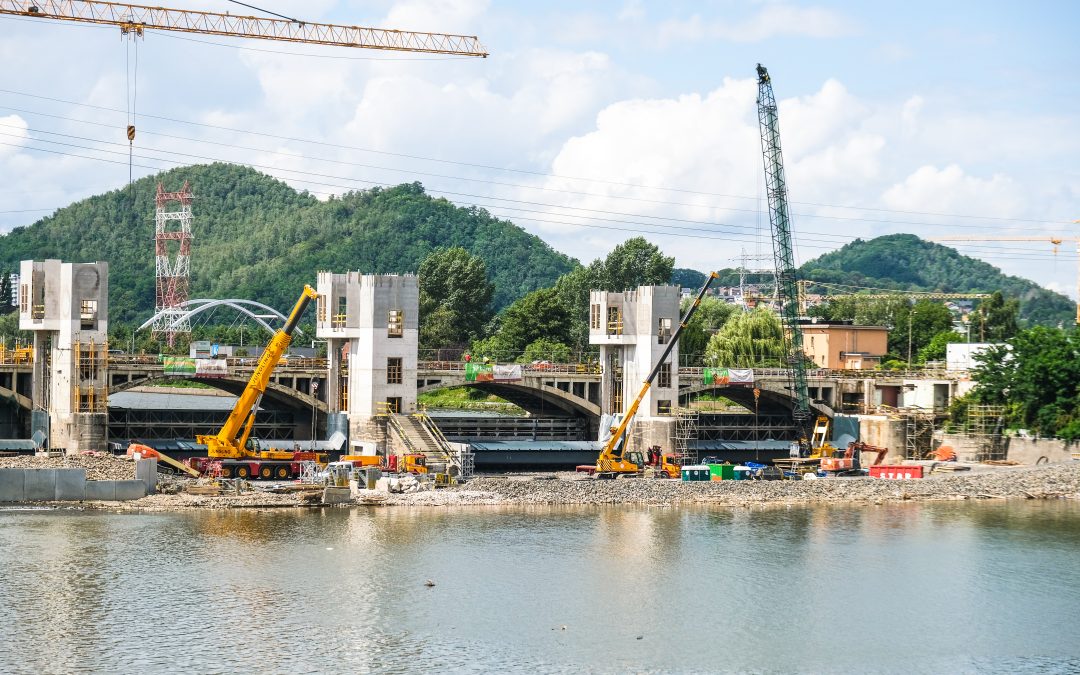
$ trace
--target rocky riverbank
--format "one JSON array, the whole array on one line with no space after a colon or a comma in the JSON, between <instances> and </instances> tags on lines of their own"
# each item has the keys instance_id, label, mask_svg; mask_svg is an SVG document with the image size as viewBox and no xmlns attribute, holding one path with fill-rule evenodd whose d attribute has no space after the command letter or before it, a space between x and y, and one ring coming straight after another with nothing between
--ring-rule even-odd
<instances>
[{"instance_id":1,"label":"rocky riverbank","mask_svg":"<svg viewBox=\"0 0 1080 675\"><path fill-rule=\"evenodd\" d=\"M387 496L386 505L427 506L486 505L590 505L623 504L661 505L708 504L727 506L748 506L768 504L800 504L849 502L876 503L905 501L1003 499L1080 499L1080 462L1034 467L981 467L970 473L936 474L924 479L899 481L864 478L845 478L789 481L743 481L691 482L637 479L598 481L570 474L512 477L481 477L462 485L436 491Z\"/></svg>"}]
</instances>

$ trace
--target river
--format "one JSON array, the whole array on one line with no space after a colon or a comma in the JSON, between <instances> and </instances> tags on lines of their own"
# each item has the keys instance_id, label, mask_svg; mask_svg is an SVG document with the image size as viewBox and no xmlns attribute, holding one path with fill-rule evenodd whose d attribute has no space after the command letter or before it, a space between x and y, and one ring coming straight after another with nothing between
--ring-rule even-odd
<instances>
[{"instance_id":1,"label":"river","mask_svg":"<svg viewBox=\"0 0 1080 675\"><path fill-rule=\"evenodd\" d=\"M394 508L261 511L205 511L145 514L71 510L0 510L0 672L29 673L279 672L283 673L461 671L470 672L1044 673L1080 671L1080 503L909 504L744 510L692 508Z\"/></svg>"}]
</instances>

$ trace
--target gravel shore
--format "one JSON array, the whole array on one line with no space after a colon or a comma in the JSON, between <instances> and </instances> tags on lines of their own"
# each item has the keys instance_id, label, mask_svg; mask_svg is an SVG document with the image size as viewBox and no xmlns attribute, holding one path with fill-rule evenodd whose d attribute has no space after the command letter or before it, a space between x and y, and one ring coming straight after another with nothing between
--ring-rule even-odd
<instances>
[{"instance_id":1,"label":"gravel shore","mask_svg":"<svg viewBox=\"0 0 1080 675\"><path fill-rule=\"evenodd\" d=\"M135 478L134 462L129 458L103 453L83 454L62 457L41 457L26 455L0 458L0 468L45 469L68 468L86 468L86 480L130 480Z\"/></svg>"},{"instance_id":2,"label":"gravel shore","mask_svg":"<svg viewBox=\"0 0 1080 675\"><path fill-rule=\"evenodd\" d=\"M592 505L627 504L666 506L690 505L749 506L773 504L878 503L905 501L1005 499L1080 499L1080 461L1032 467L994 467L975 465L968 471L930 475L923 479L897 481L866 478L836 478L809 480L689 482L649 479L596 480L575 473L481 476L454 487L403 494L390 494L365 491L350 505L375 506ZM195 509L258 508L282 508L311 506L315 495L275 494L258 489L240 494L194 495L182 491L188 479L173 477L159 487L174 494L158 494L128 502L105 502L86 505L127 510L165 511ZM81 455L64 458L0 458L0 467L35 468L86 467L88 480L116 480L133 478L133 464L129 459L107 455Z\"/></svg>"},{"instance_id":3,"label":"gravel shore","mask_svg":"<svg viewBox=\"0 0 1080 675\"><path fill-rule=\"evenodd\" d=\"M687 482L672 480L631 479L599 481L568 474L514 477L480 477L462 485L436 491L389 496L385 503L389 505L427 506L540 504L573 505L632 504L655 505L708 504L735 506L853 502L876 503L916 500L1013 499L1080 499L1080 462L1036 467L979 467L971 473L936 474L924 479L899 481L864 478L843 478L814 480Z\"/></svg>"}]
</instances>

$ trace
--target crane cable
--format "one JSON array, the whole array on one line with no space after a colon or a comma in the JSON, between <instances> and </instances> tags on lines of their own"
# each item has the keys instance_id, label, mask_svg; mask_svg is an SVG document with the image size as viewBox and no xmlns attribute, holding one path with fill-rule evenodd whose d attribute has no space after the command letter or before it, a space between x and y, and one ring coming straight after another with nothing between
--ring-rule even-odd
<instances>
[{"instance_id":1,"label":"crane cable","mask_svg":"<svg viewBox=\"0 0 1080 675\"><path fill-rule=\"evenodd\" d=\"M138 51L137 35L133 32L129 34L130 40L126 43L125 60L126 92L125 100L127 109L127 120L126 135L129 142L129 186L133 184L133 143L136 132L135 121L137 97ZM134 68L132 71L131 60L131 46L134 42Z\"/></svg>"}]
</instances>

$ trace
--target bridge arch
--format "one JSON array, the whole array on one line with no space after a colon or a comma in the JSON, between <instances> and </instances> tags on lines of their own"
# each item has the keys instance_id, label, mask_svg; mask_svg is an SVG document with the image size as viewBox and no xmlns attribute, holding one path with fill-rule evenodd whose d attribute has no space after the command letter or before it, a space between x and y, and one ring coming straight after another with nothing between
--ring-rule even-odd
<instances>
[{"instance_id":1,"label":"bridge arch","mask_svg":"<svg viewBox=\"0 0 1080 675\"><path fill-rule=\"evenodd\" d=\"M755 410L755 404L752 387L737 385L705 384L699 382L680 388L679 399L681 404L688 404L691 399L702 393L713 393L721 395L751 411ZM757 407L760 411L781 412L790 412L794 407L794 399L786 384L779 382L760 382L758 388L760 395ZM825 404L813 402L811 406L811 414L833 417L836 413Z\"/></svg>"},{"instance_id":2,"label":"bridge arch","mask_svg":"<svg viewBox=\"0 0 1080 675\"><path fill-rule=\"evenodd\" d=\"M13 390L5 387L0 386L0 400L8 401L19 407L28 410L32 410L32 400L28 397Z\"/></svg>"},{"instance_id":3,"label":"bridge arch","mask_svg":"<svg viewBox=\"0 0 1080 675\"><path fill-rule=\"evenodd\" d=\"M600 415L600 406L594 403L563 389L543 383L542 378L528 377L521 381L509 382L488 381L482 382L466 382L463 376L440 377L436 382L430 379L418 384L417 394L431 392L441 389L466 386L486 391L517 405L533 415L550 413L552 408L573 416L598 419Z\"/></svg>"},{"instance_id":4,"label":"bridge arch","mask_svg":"<svg viewBox=\"0 0 1080 675\"><path fill-rule=\"evenodd\" d=\"M189 381L196 381L237 396L241 394L249 381L247 377L197 378L177 378L173 376L167 377L155 374L144 378L119 383L108 388L110 395L126 391L138 386L151 385L158 382L181 379ZM313 407L324 416L330 412L326 403L311 395L272 381L270 381L264 394L264 398L292 409L310 411Z\"/></svg>"}]
</instances>

